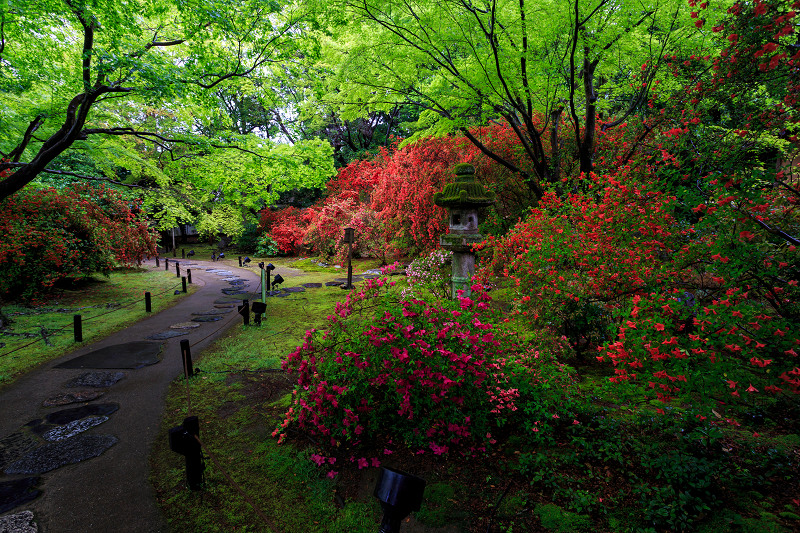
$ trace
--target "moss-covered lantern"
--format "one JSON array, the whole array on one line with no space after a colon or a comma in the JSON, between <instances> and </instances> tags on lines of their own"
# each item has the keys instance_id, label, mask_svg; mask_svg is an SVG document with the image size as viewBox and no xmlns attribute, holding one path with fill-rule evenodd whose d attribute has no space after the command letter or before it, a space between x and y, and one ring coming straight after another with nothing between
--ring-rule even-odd
<instances>
[{"instance_id":1,"label":"moss-covered lantern","mask_svg":"<svg viewBox=\"0 0 800 533\"><path fill-rule=\"evenodd\" d=\"M471 294L470 282L475 270L475 255L472 249L473 245L482 242L483 238L478 229L478 209L495 204L495 193L485 189L475 176L475 168L469 164L458 164L453 169L456 176L455 182L446 185L443 191L434 194L434 203L447 209L449 214L449 233L440 237L440 245L445 249L453 252L452 273L452 297L456 299L457 291L462 290L467 297Z\"/></svg>"}]
</instances>

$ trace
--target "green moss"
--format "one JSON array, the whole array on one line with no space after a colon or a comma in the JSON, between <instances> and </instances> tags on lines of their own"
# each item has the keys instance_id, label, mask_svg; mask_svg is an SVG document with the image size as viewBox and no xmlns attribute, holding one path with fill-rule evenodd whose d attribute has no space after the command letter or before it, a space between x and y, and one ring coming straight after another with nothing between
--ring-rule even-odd
<instances>
[{"instance_id":1,"label":"green moss","mask_svg":"<svg viewBox=\"0 0 800 533\"><path fill-rule=\"evenodd\" d=\"M441 527L447 524L450 520L450 516L453 506L453 501L455 494L455 490L451 485L444 483L434 483L425 487L423 506L415 515L420 522L433 527Z\"/></svg>"},{"instance_id":2,"label":"green moss","mask_svg":"<svg viewBox=\"0 0 800 533\"><path fill-rule=\"evenodd\" d=\"M534 513L540 518L542 526L547 530L559 533L571 533L581 531L589 531L593 528L591 519L587 516L569 512L554 504L541 504L534 507Z\"/></svg>"}]
</instances>

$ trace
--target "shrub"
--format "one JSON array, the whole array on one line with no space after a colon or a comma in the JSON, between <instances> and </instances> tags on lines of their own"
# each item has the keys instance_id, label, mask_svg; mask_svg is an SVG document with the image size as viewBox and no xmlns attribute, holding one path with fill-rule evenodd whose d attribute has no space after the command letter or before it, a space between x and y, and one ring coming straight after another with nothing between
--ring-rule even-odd
<instances>
[{"instance_id":1,"label":"shrub","mask_svg":"<svg viewBox=\"0 0 800 533\"><path fill-rule=\"evenodd\" d=\"M278 255L279 252L279 248L276 242L268 235L262 235L257 241L254 255L258 257L270 257Z\"/></svg>"},{"instance_id":2,"label":"shrub","mask_svg":"<svg viewBox=\"0 0 800 533\"><path fill-rule=\"evenodd\" d=\"M297 376L292 405L280 427L272 434L283 438L285 428L292 423L341 455L363 444L394 441L414 448L419 453L443 454L454 448L469 455L481 452L496 441L498 429L525 431L528 435L547 432L550 424L569 417L565 390L572 382L565 368L528 347L520 346L495 325L499 321L489 304L490 298L475 285L473 297L434 303L415 298L403 299L386 279L368 280L359 292L353 291L328 319L326 332L307 331L305 342L283 362L283 368Z\"/></svg>"},{"instance_id":3,"label":"shrub","mask_svg":"<svg viewBox=\"0 0 800 533\"><path fill-rule=\"evenodd\" d=\"M425 256L415 259L406 269L410 290L407 294L412 294L421 290L426 292L435 297L446 299L451 297L451 279L452 251L436 250Z\"/></svg>"},{"instance_id":4,"label":"shrub","mask_svg":"<svg viewBox=\"0 0 800 533\"><path fill-rule=\"evenodd\" d=\"M96 272L107 272L117 265L135 263L156 252L156 236L148 227L138 209L138 203L126 201L118 192L107 188L84 185L76 185L63 189L25 189L0 202L0 234L4 235L0 243L0 293L28 296L51 289L61 280L76 281L87 277Z\"/></svg>"}]
</instances>

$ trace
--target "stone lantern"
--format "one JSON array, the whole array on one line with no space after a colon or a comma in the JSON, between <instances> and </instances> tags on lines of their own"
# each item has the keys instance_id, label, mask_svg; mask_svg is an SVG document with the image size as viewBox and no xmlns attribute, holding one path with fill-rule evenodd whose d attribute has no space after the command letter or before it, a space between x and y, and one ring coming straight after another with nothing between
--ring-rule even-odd
<instances>
[{"instance_id":1,"label":"stone lantern","mask_svg":"<svg viewBox=\"0 0 800 533\"><path fill-rule=\"evenodd\" d=\"M472 246L483 241L483 237L478 231L478 209L495 204L495 193L484 189L483 185L476 179L474 166L467 164L459 164L454 167L456 178L454 183L447 184L443 191L434 194L434 204L447 208L449 215L449 233L440 237L440 245L445 249L453 252L452 269L452 296L455 300L458 290L463 290L468 297L471 293L470 282L475 270L475 257Z\"/></svg>"}]
</instances>

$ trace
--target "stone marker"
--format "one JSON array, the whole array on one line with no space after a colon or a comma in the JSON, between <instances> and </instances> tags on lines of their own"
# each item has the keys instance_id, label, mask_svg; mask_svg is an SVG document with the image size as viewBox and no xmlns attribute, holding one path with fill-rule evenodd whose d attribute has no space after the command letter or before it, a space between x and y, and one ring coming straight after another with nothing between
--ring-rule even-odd
<instances>
[{"instance_id":1,"label":"stone marker","mask_svg":"<svg viewBox=\"0 0 800 533\"><path fill-rule=\"evenodd\" d=\"M27 477L10 481L0 482L0 514L10 510L34 499L41 493L36 487L39 483L40 477ZM5 533L6 530L2 529L3 525L0 517L0 533Z\"/></svg>"},{"instance_id":2,"label":"stone marker","mask_svg":"<svg viewBox=\"0 0 800 533\"><path fill-rule=\"evenodd\" d=\"M190 322L181 322L183 323L178 323L170 326L170 329L180 330L191 329L199 327L200 325L196 323Z\"/></svg>"},{"instance_id":3,"label":"stone marker","mask_svg":"<svg viewBox=\"0 0 800 533\"><path fill-rule=\"evenodd\" d=\"M37 440L29 434L25 433L13 433L0 440L0 470L4 469L8 465L18 460L37 446Z\"/></svg>"},{"instance_id":4,"label":"stone marker","mask_svg":"<svg viewBox=\"0 0 800 533\"><path fill-rule=\"evenodd\" d=\"M48 441L55 442L63 440L72 437L81 433L108 420L108 416L89 416L87 417L73 421L63 426L60 426L44 433L42 437Z\"/></svg>"},{"instance_id":5,"label":"stone marker","mask_svg":"<svg viewBox=\"0 0 800 533\"><path fill-rule=\"evenodd\" d=\"M66 385L67 388L89 387L102 388L109 387L115 384L126 376L126 373L122 372L115 372L97 371L95 372L87 372L69 381Z\"/></svg>"},{"instance_id":6,"label":"stone marker","mask_svg":"<svg viewBox=\"0 0 800 533\"><path fill-rule=\"evenodd\" d=\"M76 463L91 458L99 456L118 441L117 437L110 435L86 435L82 434L59 442L51 442L35 449L19 460L11 464L3 471L7 474L36 474L48 472L66 465Z\"/></svg>"},{"instance_id":7,"label":"stone marker","mask_svg":"<svg viewBox=\"0 0 800 533\"><path fill-rule=\"evenodd\" d=\"M104 393L103 391L77 391L73 393L65 393L54 396L47 399L43 402L43 407L53 407L67 405L72 403L87 402L101 397Z\"/></svg>"},{"instance_id":8,"label":"stone marker","mask_svg":"<svg viewBox=\"0 0 800 533\"><path fill-rule=\"evenodd\" d=\"M151 340L164 340L175 337L185 335L184 331L167 331L158 333L145 338Z\"/></svg>"},{"instance_id":9,"label":"stone marker","mask_svg":"<svg viewBox=\"0 0 800 533\"><path fill-rule=\"evenodd\" d=\"M67 409L62 410L50 413L45 417L45 421L50 424L61 425L67 424L79 420L88 416L107 416L112 414L119 409L119 405L115 403L107 403L105 404L94 404Z\"/></svg>"},{"instance_id":10,"label":"stone marker","mask_svg":"<svg viewBox=\"0 0 800 533\"><path fill-rule=\"evenodd\" d=\"M197 316L193 318L192 317L192 322L206 323L207 322L214 322L219 321L223 319L223 317L219 316Z\"/></svg>"},{"instance_id":11,"label":"stone marker","mask_svg":"<svg viewBox=\"0 0 800 533\"><path fill-rule=\"evenodd\" d=\"M34 514L30 511L26 510L18 513L0 517L0 533L37 533L38 527L34 521Z\"/></svg>"}]
</instances>

